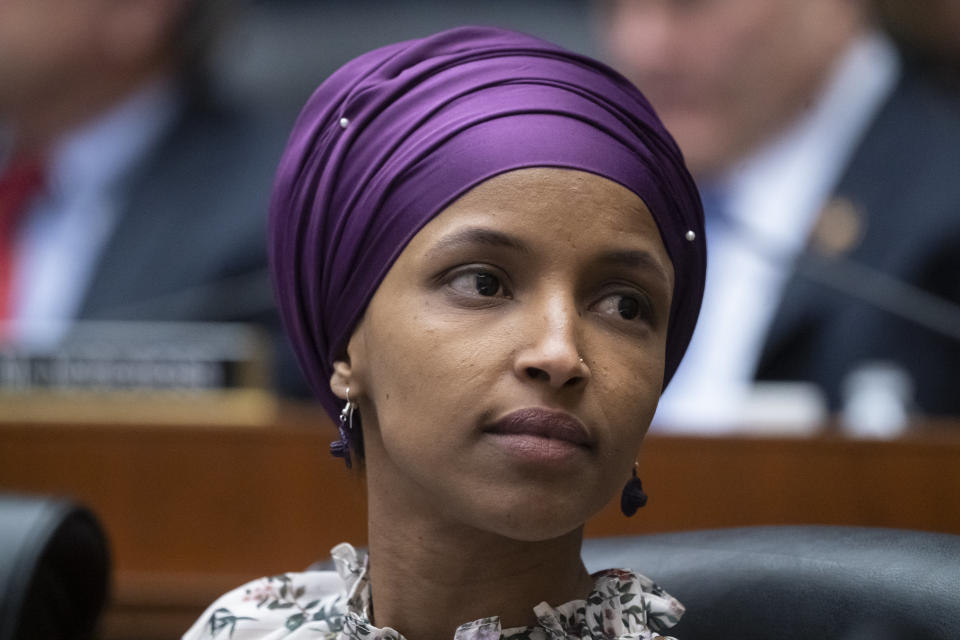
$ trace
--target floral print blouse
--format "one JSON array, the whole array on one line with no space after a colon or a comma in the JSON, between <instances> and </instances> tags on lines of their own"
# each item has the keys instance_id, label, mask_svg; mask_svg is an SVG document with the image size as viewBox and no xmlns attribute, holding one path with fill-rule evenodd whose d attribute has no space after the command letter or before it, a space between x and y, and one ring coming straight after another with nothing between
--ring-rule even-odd
<instances>
[{"instance_id":1,"label":"floral print blouse","mask_svg":"<svg viewBox=\"0 0 960 640\"><path fill-rule=\"evenodd\" d=\"M369 622L370 590L366 556L345 543L332 548L331 554L336 571L312 571L261 578L227 593L214 602L184 635L182 640L276 640L405 640L400 633L388 627L376 628ZM586 600L575 600L556 607L543 603L533 608L538 623L535 627L502 629L499 617L484 618L461 625L454 634L455 640L676 640L660 634L677 622L684 611L683 606L647 577L628 571L612 569L596 573L594 589Z\"/></svg>"}]
</instances>

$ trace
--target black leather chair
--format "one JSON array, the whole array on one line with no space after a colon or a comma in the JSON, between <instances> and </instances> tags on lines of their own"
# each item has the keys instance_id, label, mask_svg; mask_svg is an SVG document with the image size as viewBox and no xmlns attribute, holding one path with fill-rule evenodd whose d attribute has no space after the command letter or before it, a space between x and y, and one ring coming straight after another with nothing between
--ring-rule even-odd
<instances>
[{"instance_id":1,"label":"black leather chair","mask_svg":"<svg viewBox=\"0 0 960 640\"><path fill-rule=\"evenodd\" d=\"M0 493L0 640L38 640L81 639L91 637L106 600L109 580L109 555L105 534L92 513L73 502L65 499L7 494Z\"/></svg>"},{"instance_id":2,"label":"black leather chair","mask_svg":"<svg viewBox=\"0 0 960 640\"><path fill-rule=\"evenodd\" d=\"M608 567L629 567L651 577L685 605L688 611L671 633L681 640L915 640L960 640L960 536L914 531L851 527L793 526L789 527L753 527L586 540L583 555L590 571Z\"/></svg>"}]
</instances>

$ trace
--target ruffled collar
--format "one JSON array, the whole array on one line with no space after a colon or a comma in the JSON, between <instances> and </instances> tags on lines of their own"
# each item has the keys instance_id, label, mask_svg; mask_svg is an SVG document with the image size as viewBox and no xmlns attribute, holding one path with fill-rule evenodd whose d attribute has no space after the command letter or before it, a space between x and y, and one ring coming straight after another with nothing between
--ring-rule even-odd
<instances>
[{"instance_id":1,"label":"ruffled collar","mask_svg":"<svg viewBox=\"0 0 960 640\"><path fill-rule=\"evenodd\" d=\"M609 569L592 574L595 580L594 589L587 599L576 600L554 607L544 602L534 607L538 626L502 629L499 617L483 618L458 626L453 640L593 640L670 640L660 634L675 625L685 610L679 602L646 576L625 570ZM347 602L343 628L337 640L406 640L400 633L390 627L376 628L370 622L371 606L367 556L345 543L333 548L331 554L336 570L347 586Z\"/></svg>"}]
</instances>

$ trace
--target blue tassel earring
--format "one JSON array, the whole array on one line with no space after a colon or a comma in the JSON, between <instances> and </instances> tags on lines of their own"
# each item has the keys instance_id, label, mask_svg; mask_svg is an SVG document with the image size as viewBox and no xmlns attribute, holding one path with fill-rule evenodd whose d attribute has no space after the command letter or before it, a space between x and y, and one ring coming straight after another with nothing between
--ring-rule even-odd
<instances>
[{"instance_id":1,"label":"blue tassel earring","mask_svg":"<svg viewBox=\"0 0 960 640\"><path fill-rule=\"evenodd\" d=\"M646 505L648 498L647 494L643 490L641 480L637 477L638 465L635 461L632 471L632 478L625 484L621 497L621 510L625 516L630 517L636 513L638 509Z\"/></svg>"}]
</instances>

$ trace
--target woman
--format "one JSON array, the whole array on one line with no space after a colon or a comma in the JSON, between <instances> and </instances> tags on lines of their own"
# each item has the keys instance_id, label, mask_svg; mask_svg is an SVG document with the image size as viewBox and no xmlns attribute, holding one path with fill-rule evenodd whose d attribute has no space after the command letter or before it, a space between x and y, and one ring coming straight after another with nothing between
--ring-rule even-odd
<instances>
[{"instance_id":1,"label":"woman","mask_svg":"<svg viewBox=\"0 0 960 640\"><path fill-rule=\"evenodd\" d=\"M636 455L661 393L690 341L702 294L705 260L700 203L678 150L640 93L609 68L529 36L490 28L462 28L376 50L348 63L319 87L299 117L279 169L271 206L271 254L280 307L304 370L326 410L340 422L341 439L331 449L348 462L361 457L368 486L369 558L342 544L331 552L338 572L312 572L262 579L221 597L193 626L186 638L410 638L414 640L501 638L651 638L677 621L683 607L645 577L617 569L589 576L579 558L583 523L623 487L624 512L631 513L645 500L634 471Z\"/></svg>"}]
</instances>

